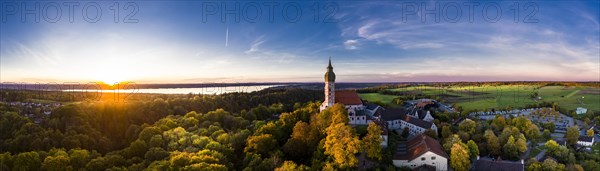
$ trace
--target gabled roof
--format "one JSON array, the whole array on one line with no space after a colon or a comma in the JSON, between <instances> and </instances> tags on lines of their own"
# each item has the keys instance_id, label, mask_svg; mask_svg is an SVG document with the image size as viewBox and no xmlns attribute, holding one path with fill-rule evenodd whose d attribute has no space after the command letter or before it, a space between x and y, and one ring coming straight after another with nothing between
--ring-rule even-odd
<instances>
[{"instance_id":1,"label":"gabled roof","mask_svg":"<svg viewBox=\"0 0 600 171\"><path fill-rule=\"evenodd\" d=\"M367 109L372 110L376 109L379 105L372 103L365 103L365 105Z\"/></svg>"},{"instance_id":2,"label":"gabled roof","mask_svg":"<svg viewBox=\"0 0 600 171\"><path fill-rule=\"evenodd\" d=\"M346 105L359 105L363 104L362 100L360 98L356 92L357 91L351 90L339 90L335 91L335 103L340 103Z\"/></svg>"},{"instance_id":3,"label":"gabled roof","mask_svg":"<svg viewBox=\"0 0 600 171\"><path fill-rule=\"evenodd\" d=\"M493 160L495 159L487 158L483 158L476 160L473 165L472 170L477 171L483 170L488 171L523 171L524 169L524 164L519 161Z\"/></svg>"},{"instance_id":4,"label":"gabled roof","mask_svg":"<svg viewBox=\"0 0 600 171\"><path fill-rule=\"evenodd\" d=\"M407 117L403 120L409 123L425 129L428 129L432 127L433 123L422 120L417 118Z\"/></svg>"},{"instance_id":5,"label":"gabled roof","mask_svg":"<svg viewBox=\"0 0 600 171\"><path fill-rule=\"evenodd\" d=\"M381 112L381 118L385 121L401 120L405 118L406 116L406 112L404 109L398 108L390 108Z\"/></svg>"},{"instance_id":6,"label":"gabled roof","mask_svg":"<svg viewBox=\"0 0 600 171\"><path fill-rule=\"evenodd\" d=\"M381 116L382 114L385 110L381 107L380 108L376 108L378 109L373 113L373 116Z\"/></svg>"},{"instance_id":7,"label":"gabled roof","mask_svg":"<svg viewBox=\"0 0 600 171\"><path fill-rule=\"evenodd\" d=\"M440 144L434 139L423 134L419 134L408 141L404 143L399 143L398 147L394 156L394 160L406 160L410 161L415 159L427 152L431 152L436 154L447 159L448 159L448 155L444 151Z\"/></svg>"},{"instance_id":8,"label":"gabled roof","mask_svg":"<svg viewBox=\"0 0 600 171\"><path fill-rule=\"evenodd\" d=\"M583 136L579 136L578 141L587 142L592 142L593 138L594 137Z\"/></svg>"},{"instance_id":9,"label":"gabled roof","mask_svg":"<svg viewBox=\"0 0 600 171\"><path fill-rule=\"evenodd\" d=\"M417 114L419 118L420 119L424 119L426 116L428 111L424 110L417 110Z\"/></svg>"}]
</instances>

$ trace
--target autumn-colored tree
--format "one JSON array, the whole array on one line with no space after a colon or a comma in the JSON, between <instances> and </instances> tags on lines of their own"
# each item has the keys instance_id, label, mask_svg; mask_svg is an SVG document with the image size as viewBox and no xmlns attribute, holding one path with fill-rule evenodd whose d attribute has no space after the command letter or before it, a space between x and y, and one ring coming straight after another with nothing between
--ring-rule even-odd
<instances>
[{"instance_id":1,"label":"autumn-colored tree","mask_svg":"<svg viewBox=\"0 0 600 171\"><path fill-rule=\"evenodd\" d=\"M448 152L449 152L454 144L461 142L461 140L457 134L453 134L450 138L445 139L445 141L443 145L444 149Z\"/></svg>"},{"instance_id":2,"label":"autumn-colored tree","mask_svg":"<svg viewBox=\"0 0 600 171\"><path fill-rule=\"evenodd\" d=\"M360 151L360 141L354 132L354 129L350 126L346 124L342 123L338 123L334 124L327 128L326 132L327 134L324 145L324 153L332 158L335 164L340 168L350 168L355 166L359 163L355 155L357 153Z\"/></svg>"},{"instance_id":3,"label":"autumn-colored tree","mask_svg":"<svg viewBox=\"0 0 600 171\"><path fill-rule=\"evenodd\" d=\"M379 145L383 142L383 138L381 137L382 131L381 127L374 122L370 122L367 129L367 133L363 138L363 142L367 157L376 159L381 160L382 156L381 150L381 145Z\"/></svg>"},{"instance_id":4,"label":"autumn-colored tree","mask_svg":"<svg viewBox=\"0 0 600 171\"><path fill-rule=\"evenodd\" d=\"M465 144L461 142L459 143L453 144L452 148L451 149L450 163L452 168L457 171L466 171L468 170L470 166L469 153Z\"/></svg>"},{"instance_id":5,"label":"autumn-colored tree","mask_svg":"<svg viewBox=\"0 0 600 171\"><path fill-rule=\"evenodd\" d=\"M331 123L332 125L341 123L346 124L348 124L349 120L348 116L347 111L344 106L344 105L337 103L329 109L332 113Z\"/></svg>"},{"instance_id":6,"label":"autumn-colored tree","mask_svg":"<svg viewBox=\"0 0 600 171\"><path fill-rule=\"evenodd\" d=\"M279 167L274 170L277 171L305 171L310 169L307 166L303 165L298 165L292 161L284 161L284 163Z\"/></svg>"},{"instance_id":7,"label":"autumn-colored tree","mask_svg":"<svg viewBox=\"0 0 600 171\"><path fill-rule=\"evenodd\" d=\"M588 131L587 129L586 135L589 137L593 137L594 135L594 130L593 129L589 129Z\"/></svg>"}]
</instances>

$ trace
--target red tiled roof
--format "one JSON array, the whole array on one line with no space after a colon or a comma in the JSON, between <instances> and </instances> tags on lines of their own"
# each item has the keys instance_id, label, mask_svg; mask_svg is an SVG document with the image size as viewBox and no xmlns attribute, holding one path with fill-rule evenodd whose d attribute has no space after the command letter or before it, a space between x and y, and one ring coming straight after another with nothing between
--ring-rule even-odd
<instances>
[{"instance_id":1,"label":"red tiled roof","mask_svg":"<svg viewBox=\"0 0 600 171\"><path fill-rule=\"evenodd\" d=\"M363 104L362 101L356 92L357 91L351 90L337 90L339 91L335 91L335 103L340 103L346 105L358 105Z\"/></svg>"},{"instance_id":2,"label":"red tiled roof","mask_svg":"<svg viewBox=\"0 0 600 171\"><path fill-rule=\"evenodd\" d=\"M403 146L405 145L407 149L405 153L401 154L402 152L397 151L393 158L396 160L409 160L409 161L413 160L418 157L427 152L430 151L445 158L448 158L448 156L444 151L440 144L434 139L423 134L421 134L416 136L402 145Z\"/></svg>"},{"instance_id":3,"label":"red tiled roof","mask_svg":"<svg viewBox=\"0 0 600 171\"><path fill-rule=\"evenodd\" d=\"M431 104L435 104L430 100L423 100L419 101L416 105L416 107L421 108L426 107L424 106Z\"/></svg>"}]
</instances>

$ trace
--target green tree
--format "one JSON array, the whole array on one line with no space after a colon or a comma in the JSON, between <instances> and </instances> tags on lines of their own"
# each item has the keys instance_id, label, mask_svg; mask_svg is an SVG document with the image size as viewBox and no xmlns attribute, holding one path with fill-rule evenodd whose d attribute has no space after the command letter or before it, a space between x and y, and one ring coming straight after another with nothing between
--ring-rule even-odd
<instances>
[{"instance_id":1,"label":"green tree","mask_svg":"<svg viewBox=\"0 0 600 171\"><path fill-rule=\"evenodd\" d=\"M90 153L88 150L82 149L72 149L68 151L70 152L69 153L71 164L72 165L74 169L78 169L83 168L85 167L86 163L88 163L90 159Z\"/></svg>"},{"instance_id":2,"label":"green tree","mask_svg":"<svg viewBox=\"0 0 600 171\"><path fill-rule=\"evenodd\" d=\"M546 140L550 140L551 138L551 132L550 131L546 129L546 130L543 131L542 137Z\"/></svg>"},{"instance_id":3,"label":"green tree","mask_svg":"<svg viewBox=\"0 0 600 171\"><path fill-rule=\"evenodd\" d=\"M537 140L541 137L541 133L539 127L537 125L533 124L529 124L529 125L525 131L526 138L533 142L537 142Z\"/></svg>"},{"instance_id":4,"label":"green tree","mask_svg":"<svg viewBox=\"0 0 600 171\"><path fill-rule=\"evenodd\" d=\"M10 169L12 165L13 155L12 157L10 152L5 152L7 153L0 153L0 170L10 170Z\"/></svg>"},{"instance_id":5,"label":"green tree","mask_svg":"<svg viewBox=\"0 0 600 171\"><path fill-rule=\"evenodd\" d=\"M492 127L494 131L499 131L503 130L506 125L506 121L503 116L498 115L497 117L496 115L496 118L492 120Z\"/></svg>"},{"instance_id":6,"label":"green tree","mask_svg":"<svg viewBox=\"0 0 600 171\"><path fill-rule=\"evenodd\" d=\"M582 165L584 169L584 170L591 171L589 170L597 171L595 170L600 170L600 163L597 162L593 160L586 160L584 161L583 161Z\"/></svg>"},{"instance_id":7,"label":"green tree","mask_svg":"<svg viewBox=\"0 0 600 171\"><path fill-rule=\"evenodd\" d=\"M479 149L477 145L473 140L469 140L467 143L470 158L472 158L472 159L477 157L478 155L479 157Z\"/></svg>"},{"instance_id":8,"label":"green tree","mask_svg":"<svg viewBox=\"0 0 600 171\"><path fill-rule=\"evenodd\" d=\"M506 144L504 144L503 149L503 153L507 158L514 159L517 157L518 157L518 149L515 143L515 139L511 136L510 136Z\"/></svg>"},{"instance_id":9,"label":"green tree","mask_svg":"<svg viewBox=\"0 0 600 171\"><path fill-rule=\"evenodd\" d=\"M324 150L325 148L325 154L331 156L339 168L350 168L355 166L359 163L355 155L360 149L360 141L353 131L353 128L346 124L342 123L337 124L333 124L327 128L327 135L325 139Z\"/></svg>"},{"instance_id":10,"label":"green tree","mask_svg":"<svg viewBox=\"0 0 600 171\"><path fill-rule=\"evenodd\" d=\"M563 164L557 163L555 160L551 159L546 159L542 164L542 170L545 171L564 171L565 169L565 165Z\"/></svg>"},{"instance_id":11,"label":"green tree","mask_svg":"<svg viewBox=\"0 0 600 171\"><path fill-rule=\"evenodd\" d=\"M453 134L450 138L445 139L445 141L443 145L444 149L448 152L450 152L451 149L453 145L458 143L462 141L461 140L457 134Z\"/></svg>"},{"instance_id":12,"label":"green tree","mask_svg":"<svg viewBox=\"0 0 600 171\"><path fill-rule=\"evenodd\" d=\"M473 134L475 131L475 127L476 123L473 121L469 119L467 119L465 120L459 124L459 130L462 131L466 132L470 134Z\"/></svg>"},{"instance_id":13,"label":"green tree","mask_svg":"<svg viewBox=\"0 0 600 171\"><path fill-rule=\"evenodd\" d=\"M244 152L254 152L260 154L265 157L269 155L270 151L275 149L277 146L277 142L273 137L271 134L261 134L263 135L252 136L248 137L246 149L245 147Z\"/></svg>"},{"instance_id":14,"label":"green tree","mask_svg":"<svg viewBox=\"0 0 600 171\"><path fill-rule=\"evenodd\" d=\"M36 152L25 152L17 155L14 159L14 161L13 166L14 166L13 170L32 170L30 171L38 170L41 166L41 162L39 154Z\"/></svg>"},{"instance_id":15,"label":"green tree","mask_svg":"<svg viewBox=\"0 0 600 171\"><path fill-rule=\"evenodd\" d=\"M148 148L145 141L139 140L135 140L137 141L132 142L128 148L126 148L125 152L127 155L125 156L129 158L138 157L143 157L146 152L148 149Z\"/></svg>"},{"instance_id":16,"label":"green tree","mask_svg":"<svg viewBox=\"0 0 600 171\"><path fill-rule=\"evenodd\" d=\"M491 154L495 156L500 155L501 149L501 147L498 139L492 130L486 130L484 134L484 137L486 137L487 146L490 153Z\"/></svg>"},{"instance_id":17,"label":"green tree","mask_svg":"<svg viewBox=\"0 0 600 171\"><path fill-rule=\"evenodd\" d=\"M99 157L94 159L93 159L89 162L86 165L86 170L98 171L102 171L107 169L110 165L109 161L104 157Z\"/></svg>"},{"instance_id":18,"label":"green tree","mask_svg":"<svg viewBox=\"0 0 600 171\"><path fill-rule=\"evenodd\" d=\"M382 152L381 154L382 149L380 144L383 142L383 138L381 137L382 131L381 127L374 122L370 122L367 129L367 133L363 138L363 142L367 157L380 160L382 159Z\"/></svg>"},{"instance_id":19,"label":"green tree","mask_svg":"<svg viewBox=\"0 0 600 171\"><path fill-rule=\"evenodd\" d=\"M583 167L581 165L577 164L572 164L568 165L566 170L573 171L584 171Z\"/></svg>"},{"instance_id":20,"label":"green tree","mask_svg":"<svg viewBox=\"0 0 600 171\"><path fill-rule=\"evenodd\" d=\"M527 166L526 170L529 171L542 171L542 165L541 163L536 161L536 162L531 163L529 166Z\"/></svg>"},{"instance_id":21,"label":"green tree","mask_svg":"<svg viewBox=\"0 0 600 171\"><path fill-rule=\"evenodd\" d=\"M527 145L525 136L524 136L521 134L517 140L516 142L516 146L519 152L519 154L521 154L525 152L526 150L527 152Z\"/></svg>"},{"instance_id":22,"label":"green tree","mask_svg":"<svg viewBox=\"0 0 600 171\"><path fill-rule=\"evenodd\" d=\"M58 153L52 156L47 156L42 164L42 169L44 170L53 171L73 170L72 166L70 166L70 162L71 162L69 157L63 150L63 153Z\"/></svg>"},{"instance_id":23,"label":"green tree","mask_svg":"<svg viewBox=\"0 0 600 171\"><path fill-rule=\"evenodd\" d=\"M545 144L545 146L550 154L555 154L558 150L560 146L559 145L556 141L552 140L548 140Z\"/></svg>"},{"instance_id":24,"label":"green tree","mask_svg":"<svg viewBox=\"0 0 600 171\"><path fill-rule=\"evenodd\" d=\"M452 131L451 131L449 126L448 125L444 125L442 128L442 136L444 139L450 137L452 135Z\"/></svg>"},{"instance_id":25,"label":"green tree","mask_svg":"<svg viewBox=\"0 0 600 171\"><path fill-rule=\"evenodd\" d=\"M470 166L469 153L466 148L466 144L465 146L461 141L461 143L457 143L452 146L451 150L450 163L452 168L457 171L466 171L468 170Z\"/></svg>"},{"instance_id":26,"label":"green tree","mask_svg":"<svg viewBox=\"0 0 600 171\"><path fill-rule=\"evenodd\" d=\"M568 127L565 136L566 139L568 144L570 145L574 145L576 144L580 134L578 126L570 126L572 127Z\"/></svg>"},{"instance_id":27,"label":"green tree","mask_svg":"<svg viewBox=\"0 0 600 171\"><path fill-rule=\"evenodd\" d=\"M152 147L145 153L144 158L149 161L163 160L164 159L169 156L169 152L168 152L163 149L159 147Z\"/></svg>"}]
</instances>

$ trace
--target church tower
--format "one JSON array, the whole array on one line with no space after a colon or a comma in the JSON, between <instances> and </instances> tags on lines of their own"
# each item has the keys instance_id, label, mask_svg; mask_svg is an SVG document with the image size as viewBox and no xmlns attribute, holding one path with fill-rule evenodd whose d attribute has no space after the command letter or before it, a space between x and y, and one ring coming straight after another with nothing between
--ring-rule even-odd
<instances>
[{"instance_id":1,"label":"church tower","mask_svg":"<svg viewBox=\"0 0 600 171\"><path fill-rule=\"evenodd\" d=\"M324 94L325 92L325 100L320 107L321 111L326 109L334 105L335 103L335 75L333 71L333 68L331 64L331 56L329 59L329 64L327 68L327 70L324 77L325 81Z\"/></svg>"}]
</instances>

